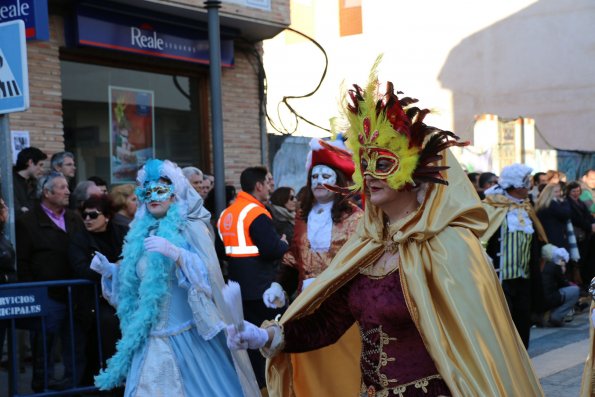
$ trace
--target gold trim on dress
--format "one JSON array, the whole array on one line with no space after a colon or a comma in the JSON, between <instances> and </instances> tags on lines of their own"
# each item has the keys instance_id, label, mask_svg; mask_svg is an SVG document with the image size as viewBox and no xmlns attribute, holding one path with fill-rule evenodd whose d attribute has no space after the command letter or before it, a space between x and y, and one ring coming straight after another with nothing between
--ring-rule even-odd
<instances>
[{"instance_id":1,"label":"gold trim on dress","mask_svg":"<svg viewBox=\"0 0 595 397\"><path fill-rule=\"evenodd\" d=\"M366 386L363 382L360 391L360 397L387 397L394 396L403 397L408 387L413 386L417 389L421 389L424 393L428 393L428 387L431 380L438 379L442 379L439 374L435 374L430 376L418 379L395 387L389 388L384 388L380 390L376 390L374 386Z\"/></svg>"}]
</instances>

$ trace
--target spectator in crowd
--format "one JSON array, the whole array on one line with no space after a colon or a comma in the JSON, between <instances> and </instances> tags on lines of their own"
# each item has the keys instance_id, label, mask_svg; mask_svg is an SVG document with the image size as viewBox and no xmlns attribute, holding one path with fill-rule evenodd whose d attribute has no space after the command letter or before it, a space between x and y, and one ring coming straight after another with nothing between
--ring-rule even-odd
<instances>
[{"instance_id":1,"label":"spectator in crowd","mask_svg":"<svg viewBox=\"0 0 595 397\"><path fill-rule=\"evenodd\" d=\"M38 197L40 201L28 213L16 220L16 243L19 282L62 280L74 278L68 260L68 249L71 238L84 230L84 225L79 215L67 208L70 194L66 178L60 173L53 171L38 181ZM32 348L33 362L32 389L37 392L44 390L44 351L47 352L48 386L57 389L72 385L73 377L69 336L70 332L67 319L68 300L65 288L55 287L48 290L45 342L45 348L42 330L37 328L32 330ZM65 369L63 378L60 382L54 378L52 354L54 339L60 337L62 342Z\"/></svg>"},{"instance_id":2,"label":"spectator in crowd","mask_svg":"<svg viewBox=\"0 0 595 397\"><path fill-rule=\"evenodd\" d=\"M219 214L216 213L215 198L215 190L213 189L208 193L204 203L205 208L213 215L213 223L214 227L215 227ZM225 200L226 208L233 204L237 196L236 188L232 185L225 185Z\"/></svg>"},{"instance_id":3,"label":"spectator in crowd","mask_svg":"<svg viewBox=\"0 0 595 397\"><path fill-rule=\"evenodd\" d=\"M558 247L569 249L568 238L568 222L570 219L570 205L564 198L560 184L547 184L540 195L538 200L535 205L535 210L545 230L549 242Z\"/></svg>"},{"instance_id":4,"label":"spectator in crowd","mask_svg":"<svg viewBox=\"0 0 595 397\"><path fill-rule=\"evenodd\" d=\"M542 172L537 172L533 175L532 180L532 186L529 195L533 203L536 203L537 200L541 191L539 187L545 186L547 183L546 178L546 174Z\"/></svg>"},{"instance_id":5,"label":"spectator in crowd","mask_svg":"<svg viewBox=\"0 0 595 397\"><path fill-rule=\"evenodd\" d=\"M270 199L271 204L269 208L271 212L273 223L278 234L287 236L286 237L289 243L292 240L295 221L296 202L297 202L294 190L288 187L280 187L273 192Z\"/></svg>"},{"instance_id":6,"label":"spectator in crowd","mask_svg":"<svg viewBox=\"0 0 595 397\"><path fill-rule=\"evenodd\" d=\"M104 179L98 176L91 176L86 180L94 182L97 187L101 190L102 194L107 194L109 193L107 183Z\"/></svg>"},{"instance_id":7,"label":"spectator in crowd","mask_svg":"<svg viewBox=\"0 0 595 397\"><path fill-rule=\"evenodd\" d=\"M581 185L577 182L570 182L566 187L566 195L570 208L570 217L580 257L578 264L583 282L587 282L595 276L595 264L591 263L592 261L591 253L592 247L590 243L595 232L595 218L592 217L588 208L584 202L580 200L582 190Z\"/></svg>"},{"instance_id":8,"label":"spectator in crowd","mask_svg":"<svg viewBox=\"0 0 595 397\"><path fill-rule=\"evenodd\" d=\"M516 328L526 348L528 349L532 312L543 313L543 295L540 270L540 244L538 239L545 243L547 238L540 222L528 198L532 168L522 164L514 164L503 168L497 184L485 191L484 207L489 215L489 226L482 236L482 240L487 242L486 250L498 272L504 294Z\"/></svg>"},{"instance_id":9,"label":"spectator in crowd","mask_svg":"<svg viewBox=\"0 0 595 397\"><path fill-rule=\"evenodd\" d=\"M79 211L84 201L88 199L91 195L98 194L103 194L102 190L92 181L86 180L88 181L82 181L77 184L70 198L70 208Z\"/></svg>"},{"instance_id":10,"label":"spectator in crowd","mask_svg":"<svg viewBox=\"0 0 595 397\"><path fill-rule=\"evenodd\" d=\"M61 152L57 152L52 156L50 161L52 170L62 173L67 179L69 181L75 177L76 171L75 158L73 153L66 151Z\"/></svg>"},{"instance_id":11,"label":"spectator in crowd","mask_svg":"<svg viewBox=\"0 0 595 397\"><path fill-rule=\"evenodd\" d=\"M111 222L113 217L112 202L108 195L102 194L92 196L84 202L81 208L81 212L84 224L86 230L73 236L70 242L69 251L69 262L76 277L94 281L100 289L101 276L90 268L91 261L96 252L103 254L110 262L115 263L119 262L125 235L129 227ZM115 310L102 295L99 300L99 311L101 331L101 345L103 362L99 366L98 343L96 329L95 303L93 290L89 288L81 290L77 302L76 310L77 316L77 344L80 348L77 352L77 366L81 385L87 385L93 384L92 376L105 366L105 361L115 353L115 346L120 337L119 324Z\"/></svg>"},{"instance_id":12,"label":"spectator in crowd","mask_svg":"<svg viewBox=\"0 0 595 397\"><path fill-rule=\"evenodd\" d=\"M16 272L16 261L15 252L10 240L8 240L4 234L4 225L8 222L9 210L1 196L0 199L0 285L3 284L12 283L17 281ZM0 361L2 360L5 337L7 329L10 325L10 320L0 320Z\"/></svg>"},{"instance_id":13,"label":"spectator in crowd","mask_svg":"<svg viewBox=\"0 0 595 397\"><path fill-rule=\"evenodd\" d=\"M195 167L188 166L190 167L184 167L182 170L183 175L187 178L190 184L195 190L197 193L201 194L201 189L203 182L204 176L201 170Z\"/></svg>"},{"instance_id":14,"label":"spectator in crowd","mask_svg":"<svg viewBox=\"0 0 595 397\"><path fill-rule=\"evenodd\" d=\"M595 217L595 169L591 169L586 171L581 180L586 186L583 190L580 197L581 201L585 202L590 210L591 214Z\"/></svg>"},{"instance_id":15,"label":"spectator in crowd","mask_svg":"<svg viewBox=\"0 0 595 397\"><path fill-rule=\"evenodd\" d=\"M14 207L17 218L21 215L27 212L33 208L35 203L36 187L37 180L43 175L44 169L44 162L47 158L46 154L36 147L29 147L20 151L17 157L16 165L13 169Z\"/></svg>"},{"instance_id":16,"label":"spectator in crowd","mask_svg":"<svg viewBox=\"0 0 595 397\"><path fill-rule=\"evenodd\" d=\"M134 216L137 209L138 199L135 193L135 186L132 184L125 184L113 187L110 193L110 197L114 206L115 213L112 218L111 222L120 225L128 226Z\"/></svg>"},{"instance_id":17,"label":"spectator in crowd","mask_svg":"<svg viewBox=\"0 0 595 397\"><path fill-rule=\"evenodd\" d=\"M123 258L120 266L113 263L98 252L91 263L91 268L102 274L102 289L105 297L116 306L121 325L122 337L117 344L117 352L108 362L108 367L95 378L96 384L103 391L126 383L125 396L238 396L255 397L259 392L246 354L229 353L222 330L231 320L220 292L224 286L212 243L205 226L210 215L202 206L202 201L177 166L169 161L150 159L137 175L138 195L143 204L136 213L123 248Z\"/></svg>"},{"instance_id":18,"label":"spectator in crowd","mask_svg":"<svg viewBox=\"0 0 595 397\"><path fill-rule=\"evenodd\" d=\"M265 206L271 194L272 176L265 167L253 167L245 169L241 174L240 179L242 190L238 195L234 203L223 211L218 221L217 226L227 257L229 279L238 282L241 287L244 314L245 320L258 324L281 313L280 309L269 309L264 304L262 298L264 292L276 278L276 265L288 249L288 244L285 235L280 237L276 232L270 215ZM249 356L260 388L264 388L266 384L265 377L265 358L257 351L250 351Z\"/></svg>"},{"instance_id":19,"label":"spectator in crowd","mask_svg":"<svg viewBox=\"0 0 595 397\"><path fill-rule=\"evenodd\" d=\"M479 175L478 182L479 189L478 192L479 195L482 200L485 198L485 191L493 186L498 183L498 177L494 173L488 172L484 172Z\"/></svg>"},{"instance_id":20,"label":"spectator in crowd","mask_svg":"<svg viewBox=\"0 0 595 397\"><path fill-rule=\"evenodd\" d=\"M213 188L214 179L213 182L209 177L209 176L205 174L201 185L201 189L199 193L201 197L205 200L209 193Z\"/></svg>"},{"instance_id":21,"label":"spectator in crowd","mask_svg":"<svg viewBox=\"0 0 595 397\"><path fill-rule=\"evenodd\" d=\"M564 248L558 247L551 244L547 244L542 247L542 257L544 261L542 272L542 281L544 293L544 299L545 309L550 311L548 325L555 327L559 327L563 325L563 321L567 315L572 312L573 308L578 301L580 291L579 287L571 283L566 279L564 266L569 261L569 254Z\"/></svg>"},{"instance_id":22,"label":"spectator in crowd","mask_svg":"<svg viewBox=\"0 0 595 397\"><path fill-rule=\"evenodd\" d=\"M559 172L555 170L549 170L546 172L545 181L546 179L546 184L557 184L561 181Z\"/></svg>"}]
</instances>

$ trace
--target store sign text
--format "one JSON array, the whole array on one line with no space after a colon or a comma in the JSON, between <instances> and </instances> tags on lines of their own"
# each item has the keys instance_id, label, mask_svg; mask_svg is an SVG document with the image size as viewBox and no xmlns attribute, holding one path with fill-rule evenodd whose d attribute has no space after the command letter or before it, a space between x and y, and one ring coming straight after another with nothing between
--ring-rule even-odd
<instances>
[{"instance_id":1,"label":"store sign text","mask_svg":"<svg viewBox=\"0 0 595 397\"><path fill-rule=\"evenodd\" d=\"M49 40L49 19L47 7L47 0L2 0L0 7L0 23L15 20L22 20L25 24L26 38L34 40Z\"/></svg>"},{"instance_id":2,"label":"store sign text","mask_svg":"<svg viewBox=\"0 0 595 397\"><path fill-rule=\"evenodd\" d=\"M146 48L153 49L164 50L164 40L157 36L157 32L153 32L152 35L143 35L142 30L136 27L131 27L131 44L137 46L141 48Z\"/></svg>"}]
</instances>

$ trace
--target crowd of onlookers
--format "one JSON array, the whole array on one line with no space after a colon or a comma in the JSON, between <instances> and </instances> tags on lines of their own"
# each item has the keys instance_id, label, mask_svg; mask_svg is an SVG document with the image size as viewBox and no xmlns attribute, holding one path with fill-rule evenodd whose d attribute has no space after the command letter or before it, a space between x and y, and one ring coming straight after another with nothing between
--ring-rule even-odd
<instances>
[{"instance_id":1,"label":"crowd of onlookers","mask_svg":"<svg viewBox=\"0 0 595 397\"><path fill-rule=\"evenodd\" d=\"M50 158L48 170L44 166L48 156L37 148L31 147L20 151L13 172L14 210L16 217L16 247L12 247L4 235L0 236L0 283L78 279L87 279L99 285L100 276L88 268L95 252L100 252L114 263L120 259L127 229L137 209L138 201L133 184L124 184L110 187L101 177L94 177L75 183L76 159L71 152L56 153ZM588 304L586 291L595 273L595 170L590 169L578 180L569 182L563 172L551 171L534 173L526 187L528 199L546 234L548 243L540 246L540 278L539 283L541 304L534 308L534 322L540 325L561 326L566 321L572 321L573 311L584 310ZM71 297L65 288L49 288L47 305L49 309L43 334L38 323L29 324L29 336L20 331L19 343L22 359L30 353L33 370L32 389L39 392L46 388L59 390L82 384L92 384L92 377L113 353L120 334L115 310L104 300L100 298L101 341L94 330L97 322L93 290L88 288L74 288ZM297 193L290 187L279 187L275 190L272 175L264 168L263 181L246 182L258 197L263 190L262 196L276 232L286 244L292 240L299 203L307 193L306 186ZM185 167L182 171L190 184L203 199L205 207L213 214L211 226L215 240L219 214L215 214L214 178L195 167ZM502 182L498 175L490 172L480 173L472 172L467 174L481 200L486 197L485 193ZM231 206L238 196L234 186L228 185L225 190L227 207ZM9 212L4 200L0 199L0 231L7 221ZM7 323L0 322L0 360L3 356ZM61 349L64 371L61 378L54 369L55 357L59 357ZM75 328L68 326L70 313L74 318ZM121 395L123 390L116 390L113 395ZM71 337L75 342L72 352Z\"/></svg>"},{"instance_id":2,"label":"crowd of onlookers","mask_svg":"<svg viewBox=\"0 0 595 397\"><path fill-rule=\"evenodd\" d=\"M528 198L543 228L549 244L542 247L540 253L541 280L537 283L541 285L542 293L539 297L541 302L533 306L533 322L539 325L562 326L565 321L572 321L574 311L583 311L588 306L587 291L591 280L595 275L595 169L589 169L577 180L569 181L563 172L552 170L545 172L537 172L532 175L528 189ZM481 199L485 199L485 192L499 182L498 176L490 172L481 173L469 172L468 176Z\"/></svg>"}]
</instances>

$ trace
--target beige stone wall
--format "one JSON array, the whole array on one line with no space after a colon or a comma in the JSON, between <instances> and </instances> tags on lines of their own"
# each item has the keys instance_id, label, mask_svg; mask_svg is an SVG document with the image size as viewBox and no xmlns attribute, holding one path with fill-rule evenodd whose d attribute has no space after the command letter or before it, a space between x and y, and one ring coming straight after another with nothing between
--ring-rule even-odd
<instances>
[{"instance_id":1,"label":"beige stone wall","mask_svg":"<svg viewBox=\"0 0 595 397\"><path fill-rule=\"evenodd\" d=\"M245 18L253 19L288 25L290 20L289 9L290 0L271 0L271 10L269 11L261 10L257 8L243 6L223 0L221 10L222 15L233 15ZM159 3L176 6L191 7L191 8L204 9L204 0L160 0Z\"/></svg>"}]
</instances>

